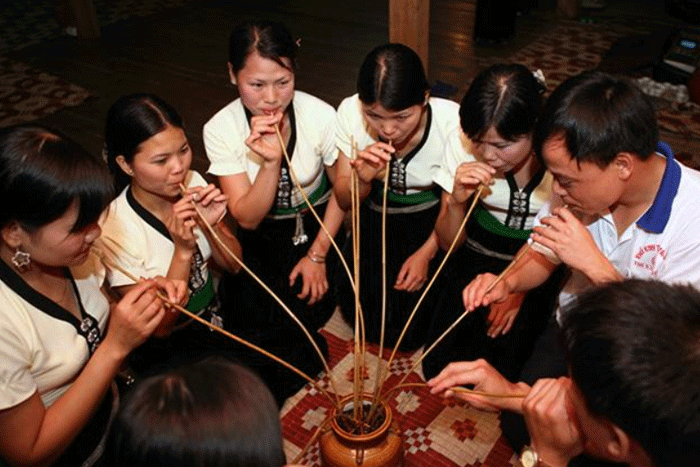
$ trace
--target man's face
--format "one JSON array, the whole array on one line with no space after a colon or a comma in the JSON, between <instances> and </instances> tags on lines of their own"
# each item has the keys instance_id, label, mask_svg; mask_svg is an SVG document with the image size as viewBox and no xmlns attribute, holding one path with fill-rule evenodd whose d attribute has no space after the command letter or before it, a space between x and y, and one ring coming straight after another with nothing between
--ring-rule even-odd
<instances>
[{"instance_id":1,"label":"man's face","mask_svg":"<svg viewBox=\"0 0 700 467\"><path fill-rule=\"evenodd\" d=\"M569 209L588 215L596 215L604 212L618 202L622 195L623 185L618 176L615 161L603 169L591 162L578 162L572 158L567 148L563 137L555 135L546 140L542 148L542 155L547 167L553 175L553 184L552 188L555 194L561 197Z\"/></svg>"}]
</instances>

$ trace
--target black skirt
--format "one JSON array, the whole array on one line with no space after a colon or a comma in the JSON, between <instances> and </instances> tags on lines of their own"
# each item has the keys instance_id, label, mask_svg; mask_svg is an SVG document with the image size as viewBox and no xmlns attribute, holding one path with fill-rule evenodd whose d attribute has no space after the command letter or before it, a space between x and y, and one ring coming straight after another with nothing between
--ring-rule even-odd
<instances>
[{"instance_id":1,"label":"black skirt","mask_svg":"<svg viewBox=\"0 0 700 467\"><path fill-rule=\"evenodd\" d=\"M387 347L394 347L408 319L424 289L413 292L400 291L393 288L404 261L426 242L434 229L435 223L441 205L432 202L429 208L415 212L386 214L386 240L387 244L386 263L387 292L384 342ZM370 207L370 202L366 200L362 205L360 211L360 298L365 325L366 341L378 344L381 334L382 292L382 267L381 212ZM430 320L429 314L434 308L440 288L440 281L436 281L418 309L400 345L400 350L414 350L425 343L425 329ZM345 271L339 269L337 278L339 302L345 319L353 326L355 314L354 293ZM441 260L442 256L439 252L431 261L429 266L427 286ZM350 268L354 272L352 262L352 238L349 238L344 249L344 256Z\"/></svg>"},{"instance_id":2,"label":"black skirt","mask_svg":"<svg viewBox=\"0 0 700 467\"><path fill-rule=\"evenodd\" d=\"M108 391L97 410L88 423L79 433L71 444L54 463L55 466L98 467L108 465L107 461L109 457L105 450L108 434L113 420L118 410L120 398L116 383L112 383Z\"/></svg>"},{"instance_id":3,"label":"black skirt","mask_svg":"<svg viewBox=\"0 0 700 467\"><path fill-rule=\"evenodd\" d=\"M264 219L256 230L238 229L237 236L242 246L244 263L268 286L274 291L307 328L323 353L327 356L327 343L317 330L325 324L332 314L336 305L332 287L338 257L332 246L326 257L326 270L330 289L320 301L311 306L296 296L302 289L302 277L298 277L296 283L290 288L289 275L300 259L306 255L321 227L311 212L303 212L302 217L304 231L308 237L307 243L294 245L292 238L295 234L297 223L294 217L283 219ZM269 351L293 365L313 378L323 369L322 364L307 337L276 301L244 270L235 275L224 273L219 288L219 297L221 301L224 326L227 330ZM293 394L306 383L304 379L274 362L268 365L269 359L251 354L246 357L271 388L278 402ZM326 203L315 207L321 219L325 213ZM336 235L336 241L340 241L344 234L342 230Z\"/></svg>"}]
</instances>

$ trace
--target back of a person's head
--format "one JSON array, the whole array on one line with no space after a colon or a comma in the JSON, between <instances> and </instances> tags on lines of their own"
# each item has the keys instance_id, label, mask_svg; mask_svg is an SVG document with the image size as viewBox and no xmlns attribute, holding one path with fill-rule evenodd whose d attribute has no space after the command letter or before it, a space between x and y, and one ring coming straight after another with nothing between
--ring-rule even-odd
<instances>
[{"instance_id":1,"label":"back of a person's head","mask_svg":"<svg viewBox=\"0 0 700 467\"><path fill-rule=\"evenodd\" d=\"M178 467L281 467L285 462L277 406L270 392L261 380L248 369L221 359L208 359L145 380L136 386L115 420L106 456L117 467L155 467L159 466Z\"/></svg>"},{"instance_id":2,"label":"back of a person's head","mask_svg":"<svg viewBox=\"0 0 700 467\"><path fill-rule=\"evenodd\" d=\"M572 158L580 162L592 162L602 168L607 167L620 152L628 152L643 160L651 156L655 150L658 137L658 127L652 102L630 79L592 70L575 76L564 82L554 90L547 100L535 130L533 146L541 158L543 145L550 139L556 137L564 137L565 145Z\"/></svg>"},{"instance_id":3,"label":"back of a person's head","mask_svg":"<svg viewBox=\"0 0 700 467\"><path fill-rule=\"evenodd\" d=\"M581 392L591 413L607 418L635 440L659 467L691 467L700 464L700 293L689 286L673 286L660 282L633 279L595 289L580 297L565 316L563 325L572 379Z\"/></svg>"}]
</instances>

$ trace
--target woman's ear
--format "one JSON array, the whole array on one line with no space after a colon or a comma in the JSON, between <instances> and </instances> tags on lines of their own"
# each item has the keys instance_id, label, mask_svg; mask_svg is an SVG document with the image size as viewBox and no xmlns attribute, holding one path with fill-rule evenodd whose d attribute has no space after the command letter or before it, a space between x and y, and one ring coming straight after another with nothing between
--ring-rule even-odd
<instances>
[{"instance_id":1,"label":"woman's ear","mask_svg":"<svg viewBox=\"0 0 700 467\"><path fill-rule=\"evenodd\" d=\"M123 172L128 175L133 177L134 173L133 170L129 164L125 159L123 155L118 155L115 159L115 160Z\"/></svg>"},{"instance_id":2,"label":"woman's ear","mask_svg":"<svg viewBox=\"0 0 700 467\"><path fill-rule=\"evenodd\" d=\"M236 86L237 84L236 76L231 63L229 62L227 62L227 68L230 80L233 85Z\"/></svg>"},{"instance_id":3,"label":"woman's ear","mask_svg":"<svg viewBox=\"0 0 700 467\"><path fill-rule=\"evenodd\" d=\"M4 227L2 229L0 232L3 242L9 247L14 250L20 247L21 243L23 230L17 221L12 221Z\"/></svg>"}]
</instances>

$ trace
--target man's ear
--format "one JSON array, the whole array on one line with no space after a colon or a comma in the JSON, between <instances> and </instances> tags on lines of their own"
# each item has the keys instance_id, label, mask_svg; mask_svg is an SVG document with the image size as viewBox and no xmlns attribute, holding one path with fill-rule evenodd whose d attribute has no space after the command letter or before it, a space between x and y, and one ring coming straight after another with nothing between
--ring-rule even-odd
<instances>
[{"instance_id":1,"label":"man's ear","mask_svg":"<svg viewBox=\"0 0 700 467\"><path fill-rule=\"evenodd\" d=\"M236 86L237 84L236 76L231 63L229 62L227 62L227 68L230 80L233 85Z\"/></svg>"},{"instance_id":2,"label":"man's ear","mask_svg":"<svg viewBox=\"0 0 700 467\"><path fill-rule=\"evenodd\" d=\"M627 152L619 152L616 156L612 163L616 170L620 179L625 180L629 179L632 174L634 170L635 165L638 160L636 156L631 153Z\"/></svg>"},{"instance_id":3,"label":"man's ear","mask_svg":"<svg viewBox=\"0 0 700 467\"><path fill-rule=\"evenodd\" d=\"M23 230L20 225L15 220L4 226L0 232L3 242L7 245L13 250L19 248L21 244Z\"/></svg>"},{"instance_id":4,"label":"man's ear","mask_svg":"<svg viewBox=\"0 0 700 467\"><path fill-rule=\"evenodd\" d=\"M611 458L618 460L619 462L623 462L630 457L630 453L632 444L632 440L626 432L616 425L611 422L607 422L608 440L606 444L606 449Z\"/></svg>"}]
</instances>

